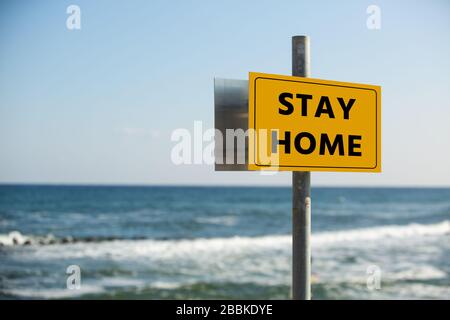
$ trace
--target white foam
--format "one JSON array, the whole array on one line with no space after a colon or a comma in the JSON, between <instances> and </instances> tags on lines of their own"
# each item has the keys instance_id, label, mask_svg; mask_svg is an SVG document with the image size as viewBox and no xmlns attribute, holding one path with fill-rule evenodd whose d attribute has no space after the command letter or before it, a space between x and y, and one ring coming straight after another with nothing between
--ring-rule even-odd
<instances>
[{"instance_id":1,"label":"white foam","mask_svg":"<svg viewBox=\"0 0 450 320\"><path fill-rule=\"evenodd\" d=\"M312 238L313 244L323 244L341 242L363 241L368 240L381 240L389 238L402 238L441 235L450 234L450 221L446 220L439 223L433 224L420 224L398 225L383 226L337 231L321 232L313 234ZM208 238L200 238L185 240L121 240L109 241L115 243L120 242L126 244L141 242L159 246L164 249L175 244L181 247L188 246L201 249L200 248L205 246L211 249L219 249L225 246L241 246L245 247L252 246L271 246L277 243L283 243L289 241L290 235L267 235L269 236L251 237ZM35 243L36 239L52 240L56 239L51 234L44 237L39 237L28 235L24 235L17 231L13 231L7 234L0 234L0 243L6 246L17 245L21 245L28 241ZM223 223L226 221L214 221L208 222Z\"/></svg>"},{"instance_id":2,"label":"white foam","mask_svg":"<svg viewBox=\"0 0 450 320\"><path fill-rule=\"evenodd\" d=\"M185 259L189 257L210 256L225 257L265 254L272 251L290 251L291 235L267 235L269 236L251 237L204 238L177 240L119 240L91 243L53 244L55 245L34 246L32 251L27 251L22 259L83 258L102 258L120 260L143 258L149 260ZM405 239L410 238L415 240L421 237L446 235L450 233L450 221L444 221L436 224L422 225L415 224L402 226L388 226L342 231L315 233L312 238L312 245L322 247L345 243L365 246L368 242L376 244L383 243L388 239Z\"/></svg>"},{"instance_id":3,"label":"white foam","mask_svg":"<svg viewBox=\"0 0 450 320\"><path fill-rule=\"evenodd\" d=\"M428 265L412 265L408 269L392 273L393 274L388 277L393 280L426 280L441 279L446 278L447 274L443 271L432 266Z\"/></svg>"},{"instance_id":4,"label":"white foam","mask_svg":"<svg viewBox=\"0 0 450 320\"><path fill-rule=\"evenodd\" d=\"M0 244L7 246L18 245L23 245L28 239L29 241L29 237L23 235L19 232L17 231L13 231L7 234L0 234Z\"/></svg>"},{"instance_id":5,"label":"white foam","mask_svg":"<svg viewBox=\"0 0 450 320\"><path fill-rule=\"evenodd\" d=\"M17 245L34 244L40 243L47 244L54 242L56 239L51 233L45 236L41 236L25 235L17 231L12 231L7 234L0 234L0 245L9 246Z\"/></svg>"},{"instance_id":6,"label":"white foam","mask_svg":"<svg viewBox=\"0 0 450 320\"><path fill-rule=\"evenodd\" d=\"M349 230L318 233L312 237L315 244L323 244L340 242L361 241L373 241L384 240L390 238L398 239L403 238L418 237L450 234L450 221L446 220L439 223L426 225L420 224L398 225L374 227Z\"/></svg>"},{"instance_id":7,"label":"white foam","mask_svg":"<svg viewBox=\"0 0 450 320\"><path fill-rule=\"evenodd\" d=\"M182 283L180 282L170 282L160 281L156 281L150 284L152 288L163 289L175 289L180 287L189 283L189 281L186 281Z\"/></svg>"},{"instance_id":8,"label":"white foam","mask_svg":"<svg viewBox=\"0 0 450 320\"><path fill-rule=\"evenodd\" d=\"M199 217L195 219L197 223L210 224L214 224L218 225L231 226L236 224L236 218L232 216L220 216L218 217Z\"/></svg>"},{"instance_id":9,"label":"white foam","mask_svg":"<svg viewBox=\"0 0 450 320\"><path fill-rule=\"evenodd\" d=\"M69 289L55 288L43 289L31 288L15 289L5 290L4 292L11 295L28 298L54 299L69 298L80 296L87 294L96 294L105 292L105 289L101 286L82 284L80 289L75 289L73 290Z\"/></svg>"}]
</instances>

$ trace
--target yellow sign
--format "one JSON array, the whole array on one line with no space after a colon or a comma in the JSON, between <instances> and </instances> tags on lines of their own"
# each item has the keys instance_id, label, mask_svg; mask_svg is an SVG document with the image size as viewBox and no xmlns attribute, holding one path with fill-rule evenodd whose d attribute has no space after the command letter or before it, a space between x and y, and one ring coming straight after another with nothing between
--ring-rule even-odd
<instances>
[{"instance_id":1,"label":"yellow sign","mask_svg":"<svg viewBox=\"0 0 450 320\"><path fill-rule=\"evenodd\" d=\"M250 72L249 77L249 170L326 171L381 172L381 87L377 86L307 78L256 73Z\"/></svg>"}]
</instances>

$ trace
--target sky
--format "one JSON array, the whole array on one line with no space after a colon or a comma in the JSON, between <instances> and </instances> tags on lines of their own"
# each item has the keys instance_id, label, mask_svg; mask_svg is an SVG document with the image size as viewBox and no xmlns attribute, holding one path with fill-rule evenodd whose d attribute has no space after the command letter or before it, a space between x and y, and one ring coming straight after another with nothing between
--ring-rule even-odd
<instances>
[{"instance_id":1,"label":"sky","mask_svg":"<svg viewBox=\"0 0 450 320\"><path fill-rule=\"evenodd\" d=\"M308 35L311 40L311 75L315 78L381 85L382 92L382 173L342 173L324 172L312 174L312 185L347 186L450 186L450 1L153 1L4 1L0 6L0 183L114 184L223 185L290 185L290 171L266 177L257 172L215 172L212 164L176 165L171 162L171 151L176 142L171 141L171 133L180 127L193 131L194 121L202 121L204 128L213 128L214 110L213 77L247 80L249 71L291 75L291 36ZM74 4L81 8L81 30L70 30L66 27L67 7ZM367 29L368 5L377 5L381 11L381 29Z\"/></svg>"}]
</instances>

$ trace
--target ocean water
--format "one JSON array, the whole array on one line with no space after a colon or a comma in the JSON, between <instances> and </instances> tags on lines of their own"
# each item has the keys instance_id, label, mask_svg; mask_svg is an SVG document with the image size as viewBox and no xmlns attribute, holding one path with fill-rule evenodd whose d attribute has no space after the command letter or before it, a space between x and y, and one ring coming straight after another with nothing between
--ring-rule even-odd
<instances>
[{"instance_id":1,"label":"ocean water","mask_svg":"<svg viewBox=\"0 0 450 320\"><path fill-rule=\"evenodd\" d=\"M76 186L24 186L2 185L0 189L0 299L58 299L62 298L101 299L115 298L120 299L286 299L290 297L291 266L291 188L211 187L122 187ZM390 188L312 188L312 213L313 299L450 299L450 189ZM75 264L81 268L81 285L78 290L68 289L66 268Z\"/></svg>"}]
</instances>

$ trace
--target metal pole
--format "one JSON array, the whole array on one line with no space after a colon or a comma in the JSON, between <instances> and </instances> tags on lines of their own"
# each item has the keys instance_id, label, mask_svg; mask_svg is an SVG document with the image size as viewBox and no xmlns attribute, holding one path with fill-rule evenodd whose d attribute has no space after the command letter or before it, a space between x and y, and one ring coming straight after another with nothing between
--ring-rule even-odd
<instances>
[{"instance_id":1,"label":"metal pole","mask_svg":"<svg viewBox=\"0 0 450 320\"><path fill-rule=\"evenodd\" d=\"M293 203L292 216L293 230L292 228L293 238L293 251L292 290L292 295L294 300L311 300L311 285L310 281L311 269L310 235L311 231L311 206L310 183L310 172L294 172L292 178L292 197ZM308 36L294 36L292 39L292 76L310 77L310 44Z\"/></svg>"}]
</instances>

